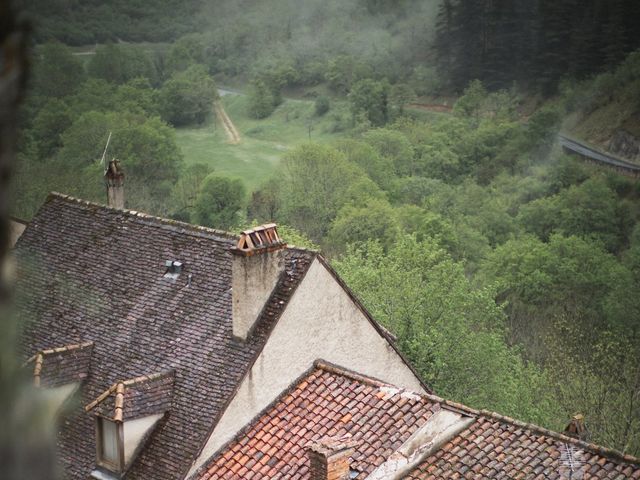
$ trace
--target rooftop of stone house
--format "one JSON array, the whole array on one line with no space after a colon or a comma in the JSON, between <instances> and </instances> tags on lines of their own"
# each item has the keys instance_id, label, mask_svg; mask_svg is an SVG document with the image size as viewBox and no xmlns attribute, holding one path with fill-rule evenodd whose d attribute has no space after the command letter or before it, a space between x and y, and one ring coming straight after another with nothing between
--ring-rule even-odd
<instances>
[{"instance_id":1,"label":"rooftop of stone house","mask_svg":"<svg viewBox=\"0 0 640 480\"><path fill-rule=\"evenodd\" d=\"M284 270L249 336L242 341L232 335L231 274L233 252L242 236L86 202L60 194L51 194L19 239L14 250L18 263L17 298L24 324L20 350L39 385L54 386L71 381L80 381L79 404L92 408L75 408L60 426L59 457L67 478L86 479L95 466L96 456L94 416L133 418L150 409L165 413L122 478L174 479L184 475L212 430L232 393L263 347L274 325L317 253L284 245ZM118 414L116 402L124 402Z\"/></svg>"},{"instance_id":2,"label":"rooftop of stone house","mask_svg":"<svg viewBox=\"0 0 640 480\"><path fill-rule=\"evenodd\" d=\"M349 463L344 478L377 480L403 478L416 480L478 478L566 479L617 479L640 478L640 460L575 438L487 411L480 411L428 394L416 394L318 360L313 369L297 381L218 452L192 477L201 480L230 479L298 479L323 480L327 478L313 469L313 452L331 454L336 442L348 448Z\"/></svg>"}]
</instances>

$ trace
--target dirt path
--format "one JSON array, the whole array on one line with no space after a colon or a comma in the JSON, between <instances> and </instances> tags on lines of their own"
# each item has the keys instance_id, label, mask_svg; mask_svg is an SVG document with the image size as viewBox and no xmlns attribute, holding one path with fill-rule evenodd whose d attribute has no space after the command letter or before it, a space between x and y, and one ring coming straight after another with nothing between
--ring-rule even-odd
<instances>
[{"instance_id":1,"label":"dirt path","mask_svg":"<svg viewBox=\"0 0 640 480\"><path fill-rule=\"evenodd\" d=\"M225 111L222 105L218 100L214 104L214 110L218 119L222 125L224 129L228 139L228 143L235 145L239 144L241 140L240 134L231 120Z\"/></svg>"},{"instance_id":2,"label":"dirt path","mask_svg":"<svg viewBox=\"0 0 640 480\"><path fill-rule=\"evenodd\" d=\"M428 111L433 111L443 113L449 113L453 110L451 106L446 105L442 104L436 104L414 103L410 103L406 106L410 108L425 110Z\"/></svg>"}]
</instances>

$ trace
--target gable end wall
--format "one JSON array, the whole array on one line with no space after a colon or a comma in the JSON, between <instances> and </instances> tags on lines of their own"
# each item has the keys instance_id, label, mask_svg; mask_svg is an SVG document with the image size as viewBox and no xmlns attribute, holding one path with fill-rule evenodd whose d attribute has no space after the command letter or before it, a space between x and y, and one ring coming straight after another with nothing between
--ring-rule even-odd
<instances>
[{"instance_id":1,"label":"gable end wall","mask_svg":"<svg viewBox=\"0 0 640 480\"><path fill-rule=\"evenodd\" d=\"M315 360L322 359L351 370L418 392L425 392L419 380L386 340L380 335L358 307L322 264L315 258L304 279L297 289L275 327L262 351L226 410L189 473L191 475L221 447L266 407L293 382L312 366Z\"/></svg>"}]
</instances>

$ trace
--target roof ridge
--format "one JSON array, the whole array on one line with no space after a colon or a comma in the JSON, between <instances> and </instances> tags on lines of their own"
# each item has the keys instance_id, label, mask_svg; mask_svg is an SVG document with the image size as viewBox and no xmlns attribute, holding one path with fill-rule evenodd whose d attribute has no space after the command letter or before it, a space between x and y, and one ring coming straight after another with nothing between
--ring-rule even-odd
<instances>
[{"instance_id":1,"label":"roof ridge","mask_svg":"<svg viewBox=\"0 0 640 480\"><path fill-rule=\"evenodd\" d=\"M291 245L287 243L287 247L286 245L287 250L294 250L299 252L312 254L315 255L320 255L321 253L320 249L315 249L301 246ZM286 241L287 240L283 238L283 240L285 240Z\"/></svg>"},{"instance_id":2,"label":"roof ridge","mask_svg":"<svg viewBox=\"0 0 640 480\"><path fill-rule=\"evenodd\" d=\"M85 406L85 410L87 413L101 403L113 393L120 394L124 394L124 388L144 383L175 375L175 371L172 369L147 375L143 375L125 380L119 380L115 382L107 389L91 402ZM116 404L116 410L119 408Z\"/></svg>"},{"instance_id":3,"label":"roof ridge","mask_svg":"<svg viewBox=\"0 0 640 480\"><path fill-rule=\"evenodd\" d=\"M323 370L330 373L342 376L361 383L376 387L388 387L393 385L389 383L367 375L362 374L338 365L332 363L322 359L318 359L314 361L313 365L315 369Z\"/></svg>"},{"instance_id":4,"label":"roof ridge","mask_svg":"<svg viewBox=\"0 0 640 480\"><path fill-rule=\"evenodd\" d=\"M29 358L23 363L23 367L35 360L36 360L39 355L50 355L56 353L61 353L74 350L86 348L94 344L93 340L80 343L67 345L60 347L45 349L40 350Z\"/></svg>"},{"instance_id":5,"label":"roof ridge","mask_svg":"<svg viewBox=\"0 0 640 480\"><path fill-rule=\"evenodd\" d=\"M94 343L93 340L81 343L68 345L61 347L40 350L23 363L22 367L26 368L31 362L35 363L33 372L34 384L38 388L41 384L41 375L45 357L56 353L60 354L70 352L77 350L81 350L85 348L93 347Z\"/></svg>"},{"instance_id":6,"label":"roof ridge","mask_svg":"<svg viewBox=\"0 0 640 480\"><path fill-rule=\"evenodd\" d=\"M134 210L128 209L119 209L95 202L82 199L58 192L53 191L48 194L45 203L53 199L57 199L69 203L84 206L99 208L106 211L111 211L127 215L133 218L137 218L155 222L157 222L163 226L186 229L199 233L209 234L234 240L238 239L239 235L232 232L211 228L171 219L157 216Z\"/></svg>"},{"instance_id":7,"label":"roof ridge","mask_svg":"<svg viewBox=\"0 0 640 480\"><path fill-rule=\"evenodd\" d=\"M433 394L426 393L416 393L419 395L458 411L464 413L475 416L488 418L506 423L538 433L572 444L583 447L594 453L610 458L640 465L640 458L625 454L617 450L601 446L597 444L584 441L566 435L561 432L548 429L532 423L524 422L508 416L502 415L496 412L483 409L476 409L460 403L445 399Z\"/></svg>"},{"instance_id":8,"label":"roof ridge","mask_svg":"<svg viewBox=\"0 0 640 480\"><path fill-rule=\"evenodd\" d=\"M447 407L450 409L473 416L480 416L480 411L454 401L445 399L434 394L418 392L407 388L397 386L393 384L345 368L322 359L319 359L314 362L314 366L318 369L326 370L328 372L343 376L347 378L373 386L380 387L391 387L405 393L409 393Z\"/></svg>"},{"instance_id":9,"label":"roof ridge","mask_svg":"<svg viewBox=\"0 0 640 480\"><path fill-rule=\"evenodd\" d=\"M515 419L511 417L502 415L496 412L485 410L479 410L479 415L489 419L493 419L548 436L558 440L580 446L592 452L605 457L623 461L640 465L640 458L609 448L568 436L560 432L548 429L532 423L528 423Z\"/></svg>"},{"instance_id":10,"label":"roof ridge","mask_svg":"<svg viewBox=\"0 0 640 480\"><path fill-rule=\"evenodd\" d=\"M51 191L48 195L45 203L54 198L69 203L84 206L88 206L114 212L126 214L131 217L157 222L163 226L173 228L178 228L190 230L194 233L207 234L225 238L236 241L240 238L240 234L234 233L229 231L212 228L172 219L158 216L135 210L129 209L119 209L103 204L82 199L55 191ZM320 255L320 250L316 249L287 244L286 249L290 251L295 251L317 255ZM27 225L29 222L17 220Z\"/></svg>"}]
</instances>

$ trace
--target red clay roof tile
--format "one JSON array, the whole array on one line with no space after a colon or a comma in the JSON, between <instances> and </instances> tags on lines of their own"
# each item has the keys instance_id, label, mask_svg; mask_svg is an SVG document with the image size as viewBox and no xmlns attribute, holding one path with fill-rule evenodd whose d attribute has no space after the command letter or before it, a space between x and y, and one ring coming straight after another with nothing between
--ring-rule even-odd
<instances>
[{"instance_id":1,"label":"red clay roof tile","mask_svg":"<svg viewBox=\"0 0 640 480\"><path fill-rule=\"evenodd\" d=\"M640 477L640 464L637 459L622 456L612 451L576 440L557 433L548 431L532 425L521 428L522 422L515 422L505 417L484 412L468 429L465 433L448 442L432 455L427 458L405 478L413 480L445 480L460 478L456 472L461 472L469 466L474 473L473 479L477 474L483 478L517 478L527 479L548 478L590 478L594 479L609 478L629 478L630 472ZM575 465L571 477L569 473L571 462Z\"/></svg>"},{"instance_id":2,"label":"red clay roof tile","mask_svg":"<svg viewBox=\"0 0 640 480\"><path fill-rule=\"evenodd\" d=\"M195 477L202 480L251 478L265 480L279 474L278 478L305 479L308 472L307 451L306 446L325 437L341 437L349 433L357 444L352 462L352 468L360 473L355 478L362 479L403 443L441 407L427 397L412 395L408 398L401 389L381 392L380 387L390 387L382 383L321 363L317 369L313 370L269 407L197 473ZM281 425L284 420L288 434L280 441L276 441L273 435L270 440L272 448L266 449L261 443L269 436L273 424ZM253 475L240 477L233 475L238 458L234 453L238 450L251 459L242 465ZM393 418L394 414L400 412L400 405L414 413L414 420L407 422L408 416ZM356 397L362 400L355 403L351 401ZM263 468L264 464L271 465L271 469Z\"/></svg>"},{"instance_id":3,"label":"red clay roof tile","mask_svg":"<svg viewBox=\"0 0 640 480\"><path fill-rule=\"evenodd\" d=\"M356 444L351 464L356 479L363 479L384 462L421 426L436 412L444 408L476 418L471 425L433 452L402 478L417 480L492 478L497 479L570 479L570 465L574 464L573 479L580 470L584 479L640 478L640 460L491 412L482 412L430 395L409 394L374 380L317 361L317 368L295 384L242 431L193 476L196 480L239 479L307 479L308 465L306 446L325 437L339 437L349 432ZM274 424L281 425L286 422L287 433L281 442L266 439ZM262 467L265 463L272 467L268 470ZM235 466L241 463L242 471ZM242 476L233 473L243 471ZM323 429L315 428L322 423Z\"/></svg>"}]
</instances>

